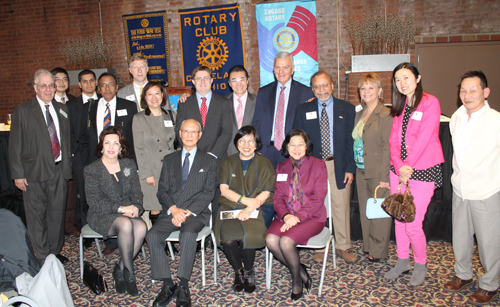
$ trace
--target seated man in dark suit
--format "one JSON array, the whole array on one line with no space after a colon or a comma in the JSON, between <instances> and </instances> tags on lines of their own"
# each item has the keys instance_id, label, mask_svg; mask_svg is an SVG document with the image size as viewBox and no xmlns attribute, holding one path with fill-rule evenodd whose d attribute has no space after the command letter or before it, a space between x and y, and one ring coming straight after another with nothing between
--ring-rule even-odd
<instances>
[{"instance_id":1,"label":"seated man in dark suit","mask_svg":"<svg viewBox=\"0 0 500 307\"><path fill-rule=\"evenodd\" d=\"M197 245L196 240L199 231L209 224L211 213L208 207L213 198L216 187L218 174L218 164L215 158L201 150L196 146L202 135L201 124L193 119L188 119L181 123L179 134L184 149L165 156L160 177L157 196L163 209L157 221L147 234L147 240L151 256L151 265L152 279L164 281L162 290L153 303L154 307L166 306L177 295L176 306L191 306L190 292L188 287L188 283L191 275ZM181 257L177 275L180 280L178 285L172 280L168 257L165 252L166 240L173 231L180 230L180 247Z\"/></svg>"}]
</instances>

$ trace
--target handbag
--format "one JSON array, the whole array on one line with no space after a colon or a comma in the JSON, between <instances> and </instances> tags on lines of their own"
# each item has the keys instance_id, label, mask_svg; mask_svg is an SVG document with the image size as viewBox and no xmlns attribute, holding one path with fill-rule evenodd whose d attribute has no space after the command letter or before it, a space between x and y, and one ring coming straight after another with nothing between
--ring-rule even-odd
<instances>
[{"instance_id":1,"label":"handbag","mask_svg":"<svg viewBox=\"0 0 500 307\"><path fill-rule=\"evenodd\" d=\"M409 185L407 184L407 188L404 195L400 193L401 189L401 182L398 187L398 191L385 199L382 203L382 207L389 215L393 217L397 220L401 222L405 222L410 223L414 221L416 209L415 205L413 201L414 199L413 195L411 195Z\"/></svg>"},{"instance_id":2,"label":"handbag","mask_svg":"<svg viewBox=\"0 0 500 307\"><path fill-rule=\"evenodd\" d=\"M366 207L366 217L369 219L390 218L391 216L386 213L382 208L381 205L385 199L383 198L377 198L377 190L381 187L379 186L381 185L377 186L374 193L374 197L367 200Z\"/></svg>"},{"instance_id":3,"label":"handbag","mask_svg":"<svg viewBox=\"0 0 500 307\"><path fill-rule=\"evenodd\" d=\"M84 268L83 281L86 286L93 292L98 295L102 294L108 290L107 284L103 277L96 268L95 268L90 264L88 262L84 262Z\"/></svg>"}]
</instances>

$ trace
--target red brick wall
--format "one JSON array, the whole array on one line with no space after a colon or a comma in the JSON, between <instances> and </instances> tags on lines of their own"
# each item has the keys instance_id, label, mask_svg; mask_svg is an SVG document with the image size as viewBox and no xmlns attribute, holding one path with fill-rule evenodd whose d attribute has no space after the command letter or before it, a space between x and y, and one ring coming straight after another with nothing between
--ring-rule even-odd
<instances>
[{"instance_id":1,"label":"red brick wall","mask_svg":"<svg viewBox=\"0 0 500 307\"><path fill-rule=\"evenodd\" d=\"M27 100L33 96L32 80L34 72L40 68L51 69L58 66L65 66L63 59L57 54L56 49L59 39L73 35L93 34L100 32L99 17L99 0L2 0L0 7L0 32L2 68L0 72L0 122L5 122L6 114L12 112L14 105ZM380 1L373 0L352 0L339 2L340 22L364 14L371 15L397 14L402 17L407 13L413 13L416 27L417 43L422 43L485 40L500 40L500 6L497 0L479 0L475 1L455 0L423 0L419 1L395 0ZM170 50L172 86L182 86L179 28L177 10L190 1L172 0L102 0L101 4L104 35L112 37L117 46L112 65L121 81L127 84L131 81L127 71L125 44L121 16L125 14L167 10ZM320 0L317 4L317 16L319 68L328 71L337 79L337 17L336 1ZM246 64L251 76L251 91L255 93L259 86L258 50L254 6L246 2L240 4L244 31ZM341 99L346 97L344 70L350 70L351 46L345 30L341 27L340 57ZM359 100L357 94L357 76L353 74L349 78L348 100L356 105ZM390 99L390 74L384 84L386 102ZM209 1L203 0L196 0L185 8L206 6ZM228 1L213 0L210 5L228 4ZM257 0L252 0L247 2L257 3ZM79 90L71 89L78 94Z\"/></svg>"}]
</instances>

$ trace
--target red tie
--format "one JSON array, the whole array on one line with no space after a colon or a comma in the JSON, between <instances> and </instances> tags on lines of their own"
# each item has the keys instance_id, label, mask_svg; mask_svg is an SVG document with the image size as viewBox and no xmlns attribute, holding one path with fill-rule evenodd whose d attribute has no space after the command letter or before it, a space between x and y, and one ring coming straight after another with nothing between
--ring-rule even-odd
<instances>
[{"instance_id":1,"label":"red tie","mask_svg":"<svg viewBox=\"0 0 500 307\"><path fill-rule=\"evenodd\" d=\"M203 128L205 128L205 124L207 113L206 97L201 97L202 103L200 109L201 116L202 120L202 124Z\"/></svg>"},{"instance_id":2,"label":"red tie","mask_svg":"<svg viewBox=\"0 0 500 307\"><path fill-rule=\"evenodd\" d=\"M275 124L274 137L274 145L276 149L281 150L283 141L284 141L284 133L283 129L284 123L284 115L285 99L285 95L284 91L286 87L282 85L281 90L281 92L280 92L278 104L276 112Z\"/></svg>"}]
</instances>

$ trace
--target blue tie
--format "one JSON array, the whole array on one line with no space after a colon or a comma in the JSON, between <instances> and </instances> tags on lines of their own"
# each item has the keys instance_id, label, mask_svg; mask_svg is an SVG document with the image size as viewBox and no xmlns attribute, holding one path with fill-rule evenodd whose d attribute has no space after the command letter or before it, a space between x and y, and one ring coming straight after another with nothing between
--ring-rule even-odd
<instances>
[{"instance_id":1,"label":"blue tie","mask_svg":"<svg viewBox=\"0 0 500 307\"><path fill-rule=\"evenodd\" d=\"M184 189L186 182L188 178L189 172L189 168L190 164L189 159L190 153L186 153L185 158L182 169L182 175L183 183L182 188Z\"/></svg>"}]
</instances>

